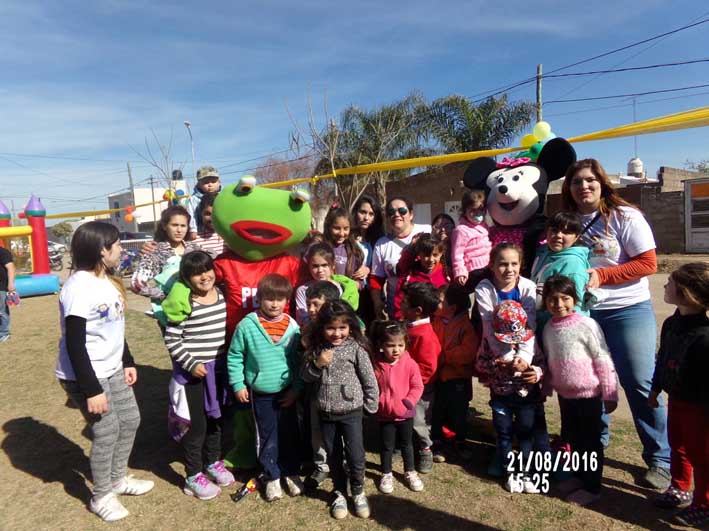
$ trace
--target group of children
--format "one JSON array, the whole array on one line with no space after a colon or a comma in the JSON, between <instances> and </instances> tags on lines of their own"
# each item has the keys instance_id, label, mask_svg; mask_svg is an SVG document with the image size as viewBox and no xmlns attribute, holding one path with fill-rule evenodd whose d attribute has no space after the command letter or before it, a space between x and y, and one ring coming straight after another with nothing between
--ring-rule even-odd
<instances>
[{"instance_id":1,"label":"group of children","mask_svg":"<svg viewBox=\"0 0 709 531\"><path fill-rule=\"evenodd\" d=\"M210 500L235 479L220 459L221 429L230 399L250 406L256 428L257 454L268 502L282 497L282 483L292 497L302 493L301 456L294 434L304 432L315 469L305 482L317 487L329 474L334 484L330 513L337 520L348 515L348 484L355 515L365 518L371 514L364 490L365 454L362 422L372 415L379 428L381 469L379 491L393 492L392 456L399 443L407 488L418 492L424 488L420 475L453 453L468 459L471 453L465 444L473 375L490 389L490 403L497 440L496 466L506 473L505 486L510 492L541 492L531 470L516 464L534 462L531 452L551 453L544 412L544 400L555 390L559 396L563 437L574 452L595 459L558 485L569 501L583 506L599 499L603 466L602 411L609 413L617 406L617 377L602 331L587 312L588 249L574 245L583 231L578 215L564 212L553 215L546 225L546 243L539 248L530 279L521 276L522 252L514 243L503 243L491 248L485 224L484 194L472 191L463 198L460 224L448 233L419 235L401 255L392 321L364 320L355 313L368 276L367 253L356 241L347 212L338 208L329 214L321 240L310 243L303 256L307 280L295 287L280 275L268 274L258 283L258 309L240 321L229 344L225 337L226 310L209 253L185 248L183 224L166 219L167 239L172 248L183 247L178 267L180 280L190 292L190 309L166 308L165 341L174 366L170 387L172 433L184 449L187 476L184 493ZM695 429L671 428L673 486L663 496L667 506L687 505L690 477L694 466L695 490L693 510L709 515L706 449L695 441L697 433L706 447L709 435L706 419L707 394L700 381L709 326L704 312L709 306L709 265L695 264L672 273L665 300L678 306L678 313L665 323L651 402L662 389L670 394L670 413ZM88 333L72 316L102 324L101 305L96 316L73 300L69 281L62 292L64 335L60 379L78 381L90 414L102 413L88 389L107 390L102 378L118 367L130 371L129 347L115 348L110 368L89 349ZM96 490L91 508L106 520L126 516L109 496L121 491L124 465L110 471L110 480L99 481L91 454ZM103 279L111 272L115 238L95 239L94 263L79 268L77 255L87 248L71 245L76 270ZM681 334L684 341L679 351L672 342ZM514 437L519 445L520 459L512 452ZM295 319L287 312L293 298ZM455 443L444 442L453 431ZM144 485L132 494L150 490ZM86 348L77 347L84 337Z\"/></svg>"}]
</instances>

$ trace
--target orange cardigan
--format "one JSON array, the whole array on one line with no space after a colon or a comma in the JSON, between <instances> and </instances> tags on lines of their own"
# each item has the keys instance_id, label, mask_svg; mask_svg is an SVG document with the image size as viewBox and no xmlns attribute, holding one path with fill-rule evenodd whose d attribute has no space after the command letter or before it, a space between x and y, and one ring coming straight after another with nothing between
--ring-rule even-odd
<instances>
[{"instance_id":1,"label":"orange cardigan","mask_svg":"<svg viewBox=\"0 0 709 531\"><path fill-rule=\"evenodd\" d=\"M480 340L469 319L467 312L462 312L449 318L445 316L433 316L431 320L433 328L440 341L442 350L438 372L438 380L443 381L472 378L474 374L474 367L477 356Z\"/></svg>"}]
</instances>

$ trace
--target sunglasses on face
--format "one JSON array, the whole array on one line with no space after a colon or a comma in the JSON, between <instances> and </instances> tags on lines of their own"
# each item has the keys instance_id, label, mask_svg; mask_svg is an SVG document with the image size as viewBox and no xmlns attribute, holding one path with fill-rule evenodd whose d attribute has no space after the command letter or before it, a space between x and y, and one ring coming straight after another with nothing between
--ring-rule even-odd
<instances>
[{"instance_id":1,"label":"sunglasses on face","mask_svg":"<svg viewBox=\"0 0 709 531\"><path fill-rule=\"evenodd\" d=\"M401 216L405 216L409 211L409 209L405 207L401 207L397 208L387 208L387 212L386 210L388 216L393 216L398 213Z\"/></svg>"}]
</instances>

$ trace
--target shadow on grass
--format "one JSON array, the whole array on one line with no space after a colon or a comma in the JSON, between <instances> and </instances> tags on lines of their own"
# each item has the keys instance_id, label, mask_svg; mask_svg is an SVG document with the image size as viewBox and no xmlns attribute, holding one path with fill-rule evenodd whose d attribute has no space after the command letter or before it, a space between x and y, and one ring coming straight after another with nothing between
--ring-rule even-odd
<instances>
[{"instance_id":1,"label":"shadow on grass","mask_svg":"<svg viewBox=\"0 0 709 531\"><path fill-rule=\"evenodd\" d=\"M92 494L86 483L90 476L89 461L82 448L58 432L56 428L30 417L22 417L7 421L2 427L6 434L1 447L14 467L36 477L46 483L61 483L66 493L87 504Z\"/></svg>"},{"instance_id":2,"label":"shadow on grass","mask_svg":"<svg viewBox=\"0 0 709 531\"><path fill-rule=\"evenodd\" d=\"M628 523L644 529L658 530L662 531L674 529L669 523L674 512L655 508L643 493L627 492L628 484L604 478L604 487L601 499L595 504L588 508L615 520Z\"/></svg>"},{"instance_id":3,"label":"shadow on grass","mask_svg":"<svg viewBox=\"0 0 709 531\"><path fill-rule=\"evenodd\" d=\"M167 428L168 394L168 387L171 371L146 365L137 365L138 381L134 387L136 398L141 414L141 423L137 433L129 464L131 468L146 470L176 486L181 487L185 479L170 467L171 463L182 460L182 453L179 445L170 438Z\"/></svg>"},{"instance_id":4,"label":"shadow on grass","mask_svg":"<svg viewBox=\"0 0 709 531\"><path fill-rule=\"evenodd\" d=\"M380 525L393 530L409 529L418 530L442 529L451 530L471 530L492 531L500 529L485 524L424 506L409 500L390 495L374 495L368 497L372 514L371 519Z\"/></svg>"},{"instance_id":5,"label":"shadow on grass","mask_svg":"<svg viewBox=\"0 0 709 531\"><path fill-rule=\"evenodd\" d=\"M611 458L605 457L604 466L613 468L624 471L632 475L635 481L638 482L646 472L647 470L645 467L626 462L619 461Z\"/></svg>"}]
</instances>

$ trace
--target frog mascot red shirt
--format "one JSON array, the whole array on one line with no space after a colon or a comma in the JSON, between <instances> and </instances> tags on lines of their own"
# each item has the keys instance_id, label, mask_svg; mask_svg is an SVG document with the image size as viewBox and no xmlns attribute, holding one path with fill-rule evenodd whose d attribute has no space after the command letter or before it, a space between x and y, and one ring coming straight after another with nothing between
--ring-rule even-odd
<instances>
[{"instance_id":1,"label":"frog mascot red shirt","mask_svg":"<svg viewBox=\"0 0 709 531\"><path fill-rule=\"evenodd\" d=\"M227 186L216 197L213 209L213 221L216 231L225 241L228 249L214 260L217 281L223 288L227 306L227 338L229 342L237 325L242 318L257 308L255 297L259 280L266 274L275 273L286 277L295 288L299 282L300 260L284 253L301 242L307 234L311 224L311 210L308 202L310 194L301 190L288 191L257 187L255 177L245 175L235 184Z\"/></svg>"},{"instance_id":2,"label":"frog mascot red shirt","mask_svg":"<svg viewBox=\"0 0 709 531\"><path fill-rule=\"evenodd\" d=\"M288 191L257 187L255 177L245 175L237 183L224 187L214 201L213 218L215 229L224 240L228 249L214 260L216 277L223 290L227 307L227 344L231 343L231 338L238 323L249 313L257 308L256 297L258 281L266 274L275 273L286 277L294 287L298 285L300 266L299 259L284 253L304 239L310 227L311 217L308 193L302 190ZM233 419L234 435L234 446L224 459L226 465L234 468L249 469L257 465L255 449L255 426L249 405L237 404Z\"/></svg>"}]
</instances>

